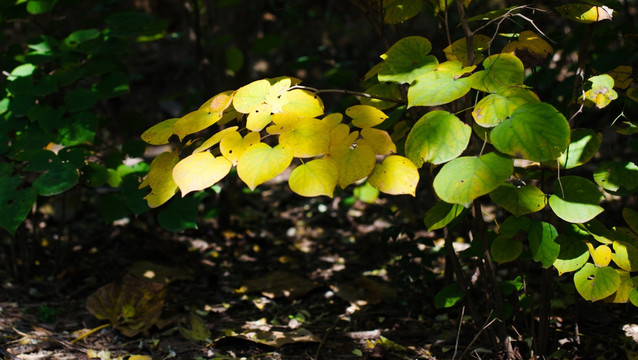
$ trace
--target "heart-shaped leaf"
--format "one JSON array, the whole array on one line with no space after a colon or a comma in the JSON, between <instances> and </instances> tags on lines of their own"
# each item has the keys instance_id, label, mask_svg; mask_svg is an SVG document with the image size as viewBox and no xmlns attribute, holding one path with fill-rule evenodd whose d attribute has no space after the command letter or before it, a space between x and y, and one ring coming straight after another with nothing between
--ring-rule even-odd
<instances>
[{"instance_id":1,"label":"heart-shaped leaf","mask_svg":"<svg viewBox=\"0 0 638 360\"><path fill-rule=\"evenodd\" d=\"M550 207L555 214L562 219L568 222L575 223L583 223L592 219L604 210L599 204L603 197L595 184L584 178L575 176L566 176L558 179L554 182L554 188L555 194L550 197L548 202Z\"/></svg>"},{"instance_id":2,"label":"heart-shaped leaf","mask_svg":"<svg viewBox=\"0 0 638 360\"><path fill-rule=\"evenodd\" d=\"M275 177L283 172L290 164L293 158L292 150L278 145L273 148L264 143L259 143L250 147L243 153L238 162L237 167L237 173L241 180L253 191L258 185Z\"/></svg>"},{"instance_id":3,"label":"heart-shaped leaf","mask_svg":"<svg viewBox=\"0 0 638 360\"><path fill-rule=\"evenodd\" d=\"M407 158L397 155L393 155L385 158L382 163L376 165L372 173L368 178L368 182L374 187L385 193L394 195L405 194L416 195L416 189L419 179L419 175L417 167Z\"/></svg>"},{"instance_id":4,"label":"heart-shaped leaf","mask_svg":"<svg viewBox=\"0 0 638 360\"><path fill-rule=\"evenodd\" d=\"M483 98L474 108L472 115L476 123L483 127L488 128L496 126L512 115L515 110L520 106L529 103L536 103L540 102L536 94L528 90L521 87L504 87L499 89L496 93L490 94Z\"/></svg>"},{"instance_id":5,"label":"heart-shaped leaf","mask_svg":"<svg viewBox=\"0 0 638 360\"><path fill-rule=\"evenodd\" d=\"M621 279L616 270L610 267L598 267L591 263L587 263L578 271L574 275L574 283L579 294L586 300L595 301L603 299L611 295L619 289L621 283Z\"/></svg>"},{"instance_id":6,"label":"heart-shaped leaf","mask_svg":"<svg viewBox=\"0 0 638 360\"><path fill-rule=\"evenodd\" d=\"M490 197L495 203L516 216L520 216L526 214L536 212L541 210L545 207L546 199L545 194L539 189L532 185L527 185L516 187L511 184L507 183L500 186L490 193Z\"/></svg>"},{"instance_id":7,"label":"heart-shaped leaf","mask_svg":"<svg viewBox=\"0 0 638 360\"><path fill-rule=\"evenodd\" d=\"M260 142L261 137L259 132L249 132L244 138L237 132L229 132L220 142L220 151L224 157L230 161L235 166L241 156L247 148Z\"/></svg>"},{"instance_id":8,"label":"heart-shaped leaf","mask_svg":"<svg viewBox=\"0 0 638 360\"><path fill-rule=\"evenodd\" d=\"M565 235L559 234L555 240L559 244L560 248L558 256L554 262L553 265L557 270L560 276L564 273L578 270L586 263L590 256L587 245L579 239L572 238Z\"/></svg>"},{"instance_id":9,"label":"heart-shaped leaf","mask_svg":"<svg viewBox=\"0 0 638 360\"><path fill-rule=\"evenodd\" d=\"M182 198L190 192L203 190L210 187L225 177L230 171L232 167L232 163L227 159L223 157L219 157L215 158L210 152L199 152L191 155L183 159L174 166L172 173L173 179L182 192Z\"/></svg>"},{"instance_id":10,"label":"heart-shaped leaf","mask_svg":"<svg viewBox=\"0 0 638 360\"><path fill-rule=\"evenodd\" d=\"M169 138L174 134L172 129L175 122L179 120L179 118L173 118L171 119L165 120L153 126L145 131L141 136L142 140L152 145L163 145L169 143Z\"/></svg>"},{"instance_id":11,"label":"heart-shaped leaf","mask_svg":"<svg viewBox=\"0 0 638 360\"><path fill-rule=\"evenodd\" d=\"M403 38L394 44L382 57L385 60L379 68L378 75L379 82L410 83L423 74L432 71L438 64L437 58L431 55L426 55L432 50L432 44L428 39L418 36L409 36Z\"/></svg>"},{"instance_id":12,"label":"heart-shaped leaf","mask_svg":"<svg viewBox=\"0 0 638 360\"><path fill-rule=\"evenodd\" d=\"M386 114L380 110L372 106L368 105L355 105L346 109L346 115L352 118L352 125L361 128L367 128L375 126L380 124L389 117Z\"/></svg>"},{"instance_id":13,"label":"heart-shaped leaf","mask_svg":"<svg viewBox=\"0 0 638 360\"><path fill-rule=\"evenodd\" d=\"M523 63L514 55L506 53L491 55L483 61L483 66L485 70L478 71L470 76L469 80L471 87L480 91L489 92L494 92L503 87L523 84L525 73Z\"/></svg>"},{"instance_id":14,"label":"heart-shaped leaf","mask_svg":"<svg viewBox=\"0 0 638 360\"><path fill-rule=\"evenodd\" d=\"M325 159L316 159L296 167L291 173L289 179L289 185L292 191L300 195L310 197L325 195L331 197L336 186L339 176L337 167L332 160Z\"/></svg>"}]
</instances>

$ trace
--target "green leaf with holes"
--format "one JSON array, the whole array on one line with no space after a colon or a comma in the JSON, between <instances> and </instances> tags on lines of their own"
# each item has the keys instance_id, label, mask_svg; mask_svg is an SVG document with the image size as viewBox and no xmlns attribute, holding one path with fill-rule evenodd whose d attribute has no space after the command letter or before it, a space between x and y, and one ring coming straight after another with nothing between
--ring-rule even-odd
<instances>
[{"instance_id":1,"label":"green leaf with holes","mask_svg":"<svg viewBox=\"0 0 638 360\"><path fill-rule=\"evenodd\" d=\"M579 294L586 300L595 301L603 299L611 295L618 290L621 284L621 280L620 277L614 268L608 266L604 267L597 267L591 263L587 263L578 271L574 275L574 283Z\"/></svg>"},{"instance_id":2,"label":"green leaf with holes","mask_svg":"<svg viewBox=\"0 0 638 360\"><path fill-rule=\"evenodd\" d=\"M510 117L502 122L491 131L490 140L497 150L509 155L535 161L546 161L558 158L568 147L570 138L570 127L565 117L552 106L546 103L532 103L519 106Z\"/></svg>"},{"instance_id":3,"label":"green leaf with holes","mask_svg":"<svg viewBox=\"0 0 638 360\"><path fill-rule=\"evenodd\" d=\"M554 182L554 190L555 194L550 197L548 203L553 212L560 218L568 222L575 223L583 223L592 219L604 210L599 204L603 197L595 184L584 178L576 176L565 176L558 179Z\"/></svg>"},{"instance_id":4,"label":"green leaf with holes","mask_svg":"<svg viewBox=\"0 0 638 360\"><path fill-rule=\"evenodd\" d=\"M407 137L405 145L406 156L420 168L424 163L440 164L451 160L461 155L468 145L472 131L470 127L462 122L454 115L446 111L440 110L427 113L415 123Z\"/></svg>"},{"instance_id":5,"label":"green leaf with holes","mask_svg":"<svg viewBox=\"0 0 638 360\"><path fill-rule=\"evenodd\" d=\"M478 157L459 157L445 164L441 169L434 179L433 186L436 193L443 201L454 204L469 204L476 198L491 192L507 180L513 171L513 160L492 152Z\"/></svg>"}]
</instances>

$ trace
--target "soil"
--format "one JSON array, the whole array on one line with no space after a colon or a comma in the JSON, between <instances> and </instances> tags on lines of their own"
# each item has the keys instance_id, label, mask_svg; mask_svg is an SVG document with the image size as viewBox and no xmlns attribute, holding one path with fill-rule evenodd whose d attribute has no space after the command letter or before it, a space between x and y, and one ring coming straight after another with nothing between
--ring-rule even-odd
<instances>
[{"instance_id":1,"label":"soil","mask_svg":"<svg viewBox=\"0 0 638 360\"><path fill-rule=\"evenodd\" d=\"M33 267L17 266L18 272L3 271L0 297L0 358L7 359L348 359L486 359L506 357L492 339L497 322L488 322L489 306L479 283L475 295L447 309L435 308L435 294L451 280L439 233L427 232L422 224L421 199L406 197L377 200L374 205L352 200L346 192L333 198L303 199L274 184L260 192L238 195L232 204L213 200L211 207L218 206L222 214L201 221L197 229L170 233L157 227L152 213L106 225L95 212L79 208L71 211L67 222L42 210L38 225L31 219L33 230L25 242L33 251ZM548 358L593 358L616 359L635 358L636 343L632 338L636 312L631 305L587 304L569 291L569 279L558 279L554 287L567 289L553 296L548 340ZM86 299L99 299L108 305L103 293L133 276L143 291L151 283L162 290L148 301L162 301L158 318L148 317L138 334L134 325L117 320L115 326L91 313ZM509 311L508 331L512 338L512 357L532 358L533 333L538 327L538 307L526 308L525 295L538 303L538 293L505 292ZM521 272L513 266L500 269L497 276L507 281ZM477 259L464 259L468 279L475 273ZM475 322L466 305L471 301L484 319ZM99 330L77 340L80 335L101 326ZM467 247L462 238L458 238L458 250ZM539 289L537 280L530 280L529 287Z\"/></svg>"}]
</instances>

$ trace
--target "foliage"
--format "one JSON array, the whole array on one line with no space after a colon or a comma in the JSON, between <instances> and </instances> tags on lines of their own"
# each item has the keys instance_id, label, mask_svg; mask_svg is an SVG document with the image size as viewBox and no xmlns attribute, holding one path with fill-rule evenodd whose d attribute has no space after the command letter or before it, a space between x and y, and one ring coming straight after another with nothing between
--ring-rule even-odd
<instances>
[{"instance_id":1,"label":"foliage","mask_svg":"<svg viewBox=\"0 0 638 360\"><path fill-rule=\"evenodd\" d=\"M638 263L638 238L635 209L623 208L625 224L617 224L604 215L611 206L609 195L623 198L637 192L635 165L620 154L602 159L600 145L609 136L632 136L635 125L629 117L620 125L617 120L636 106L630 86L636 74L630 63L636 56L589 64L585 54L591 40L593 26L611 34L631 34L612 8L620 5L565 4L549 10L520 6L465 17L465 11L479 12L470 1L456 3L463 36L455 39L448 35L448 46L443 50L444 58L430 54L434 48L430 39L417 35L402 37L381 56L381 61L366 74L367 93L357 93L360 104L349 106L342 112L327 112L320 95L326 91L303 86L297 77L281 77L256 80L236 90L220 92L191 113L156 124L141 136L152 145L175 144L175 149L156 156L141 187L151 188L146 198L149 207L159 207L180 191L182 197L194 191L204 191L234 172L252 190L293 168L287 180L292 191L305 197L334 196L337 185L341 190L363 182L385 194L415 196L417 191L429 191L438 202L425 215L425 224L432 230L456 224L473 212L473 240L489 251L481 253L485 261L512 262L525 254L544 269L555 267L560 274L572 272L575 289L584 299L625 303L638 294L633 275ZM559 12L565 20L555 20L586 33L577 62L569 64L562 55L580 50L564 38L561 44L541 31L532 18L537 12ZM385 23L400 23L426 10L419 1L384 1ZM563 93L542 81L544 74L556 76L551 67L560 66L577 76L557 81L574 84ZM436 300L439 307L453 306L470 289L445 287ZM497 206L496 236L489 236L481 214L484 205ZM596 39L598 53L628 50L634 43L614 44L604 39ZM452 12L447 4L435 2L435 14ZM501 25L506 20L512 20L512 33L504 34ZM504 318L503 308L496 300L497 316Z\"/></svg>"}]
</instances>

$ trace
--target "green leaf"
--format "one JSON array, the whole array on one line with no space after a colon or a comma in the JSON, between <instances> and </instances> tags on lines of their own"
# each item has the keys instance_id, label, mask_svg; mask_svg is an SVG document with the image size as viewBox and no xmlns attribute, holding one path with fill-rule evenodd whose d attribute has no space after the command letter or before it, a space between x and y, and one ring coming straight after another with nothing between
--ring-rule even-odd
<instances>
[{"instance_id":1,"label":"green leaf","mask_svg":"<svg viewBox=\"0 0 638 360\"><path fill-rule=\"evenodd\" d=\"M553 265L557 270L560 275L567 272L572 272L577 270L584 266L590 256L587 245L582 240L559 234L554 241L561 247L559 253Z\"/></svg>"},{"instance_id":2,"label":"green leaf","mask_svg":"<svg viewBox=\"0 0 638 360\"><path fill-rule=\"evenodd\" d=\"M275 177L284 171L290 164L293 158L293 154L292 150L279 145L273 148L263 142L250 147L243 153L238 162L237 167L237 173L241 180L253 191L258 185Z\"/></svg>"},{"instance_id":3,"label":"green leaf","mask_svg":"<svg viewBox=\"0 0 638 360\"><path fill-rule=\"evenodd\" d=\"M638 233L638 211L625 207L622 211L622 215L624 220L634 233Z\"/></svg>"},{"instance_id":4,"label":"green leaf","mask_svg":"<svg viewBox=\"0 0 638 360\"><path fill-rule=\"evenodd\" d=\"M557 230L550 224L545 222L533 221L527 231L529 244L533 260L541 263L544 268L547 268L553 265L560 252L560 245L555 242L555 240L558 235Z\"/></svg>"},{"instance_id":5,"label":"green leaf","mask_svg":"<svg viewBox=\"0 0 638 360\"><path fill-rule=\"evenodd\" d=\"M201 200L195 196L180 198L176 198L169 202L167 206L158 213L158 223L163 228L170 231L180 231L188 229L197 229L197 210Z\"/></svg>"},{"instance_id":6,"label":"green leaf","mask_svg":"<svg viewBox=\"0 0 638 360\"><path fill-rule=\"evenodd\" d=\"M611 192L615 192L632 190L638 187L638 167L635 163L626 161L612 162L607 162L603 161L595 171L593 175L595 182L604 189Z\"/></svg>"},{"instance_id":7,"label":"green leaf","mask_svg":"<svg viewBox=\"0 0 638 360\"><path fill-rule=\"evenodd\" d=\"M99 120L96 114L92 112L79 112L61 120L57 130L61 134L60 143L66 146L73 146L83 144L93 144L97 130L99 126Z\"/></svg>"},{"instance_id":8,"label":"green leaf","mask_svg":"<svg viewBox=\"0 0 638 360\"><path fill-rule=\"evenodd\" d=\"M461 155L469 143L472 129L455 116L446 111L438 110L427 113L423 116L415 123L407 137L405 145L405 152L407 157L415 164L420 167L427 162L434 164L439 164L447 162Z\"/></svg>"},{"instance_id":9,"label":"green leaf","mask_svg":"<svg viewBox=\"0 0 638 360\"><path fill-rule=\"evenodd\" d=\"M433 70L438 64L438 60L433 55L427 55L432 49L431 43L427 38L416 36L409 36L403 38L394 44L382 57L385 60L380 67L378 73L378 78L379 82L411 83L418 77Z\"/></svg>"},{"instance_id":10,"label":"green leaf","mask_svg":"<svg viewBox=\"0 0 638 360\"><path fill-rule=\"evenodd\" d=\"M611 295L618 290L621 284L621 280L616 270L610 267L597 267L593 264L587 263L578 271L574 275L574 283L579 294L586 300L595 301L603 299Z\"/></svg>"},{"instance_id":11,"label":"green leaf","mask_svg":"<svg viewBox=\"0 0 638 360\"><path fill-rule=\"evenodd\" d=\"M396 99L397 101L401 101L401 94L398 85L394 83L377 83L366 89L365 93L375 96L382 97L390 99ZM381 110L389 109L396 106L398 102L391 102L373 98L362 97L360 101L362 105L368 105L373 106Z\"/></svg>"},{"instance_id":12,"label":"green leaf","mask_svg":"<svg viewBox=\"0 0 638 360\"><path fill-rule=\"evenodd\" d=\"M594 238L597 241L603 244L612 244L615 238L614 233L612 232L604 225L597 219L593 219L589 221L578 225L577 225L579 229L583 229L588 234Z\"/></svg>"},{"instance_id":13,"label":"green leaf","mask_svg":"<svg viewBox=\"0 0 638 360\"><path fill-rule=\"evenodd\" d=\"M84 29L75 31L66 37L63 41L65 45L72 47L76 47L80 44L87 41L96 39L100 36L101 32L96 29Z\"/></svg>"},{"instance_id":14,"label":"green leaf","mask_svg":"<svg viewBox=\"0 0 638 360\"><path fill-rule=\"evenodd\" d=\"M386 0L383 2L384 16L384 23L392 25L401 23L417 15L423 7L423 0Z\"/></svg>"},{"instance_id":15,"label":"green leaf","mask_svg":"<svg viewBox=\"0 0 638 360\"><path fill-rule=\"evenodd\" d=\"M569 144L570 134L569 124L563 115L552 106L546 103L534 103L521 105L512 113L511 117L503 121L490 132L490 140L497 150L509 155L535 161L546 161L558 158L567 148Z\"/></svg>"},{"instance_id":16,"label":"green leaf","mask_svg":"<svg viewBox=\"0 0 638 360\"><path fill-rule=\"evenodd\" d=\"M9 78L8 76L8 80L15 80L15 78L20 77L31 77L37 68L36 66L30 63L26 63L18 66L14 68L11 72Z\"/></svg>"},{"instance_id":17,"label":"green leaf","mask_svg":"<svg viewBox=\"0 0 638 360\"><path fill-rule=\"evenodd\" d=\"M316 159L296 167L291 173L289 179L289 185L292 191L300 195L308 197L312 197L324 195L329 197L333 197L334 188L336 187L338 179L338 169L332 160L324 159Z\"/></svg>"},{"instance_id":18,"label":"green leaf","mask_svg":"<svg viewBox=\"0 0 638 360\"><path fill-rule=\"evenodd\" d=\"M622 269L630 272L638 270L638 247L636 247L635 243L623 240L617 240L619 241L614 241L613 246L614 253L612 255L611 259Z\"/></svg>"},{"instance_id":19,"label":"green leaf","mask_svg":"<svg viewBox=\"0 0 638 360\"><path fill-rule=\"evenodd\" d=\"M487 92L495 92L501 88L507 86L523 84L525 73L523 63L515 55L504 53L491 55L483 61L483 66L485 70L478 71L469 77L470 86L477 90Z\"/></svg>"},{"instance_id":20,"label":"green leaf","mask_svg":"<svg viewBox=\"0 0 638 360\"><path fill-rule=\"evenodd\" d=\"M424 74L418 77L408 90L408 107L419 106L434 106L446 104L462 97L471 90L469 77L456 78L453 73L435 70ZM460 71L460 62L458 67Z\"/></svg>"},{"instance_id":21,"label":"green leaf","mask_svg":"<svg viewBox=\"0 0 638 360\"><path fill-rule=\"evenodd\" d=\"M67 92L64 98L67 110L70 112L75 112L87 110L97 103L102 97L98 92L90 89L81 88L77 88Z\"/></svg>"},{"instance_id":22,"label":"green leaf","mask_svg":"<svg viewBox=\"0 0 638 360\"><path fill-rule=\"evenodd\" d=\"M546 199L545 194L539 189L532 185L527 185L516 187L511 184L507 183L490 192L490 197L495 203L516 216L520 216L526 214L536 212L541 210L545 207Z\"/></svg>"},{"instance_id":23,"label":"green leaf","mask_svg":"<svg viewBox=\"0 0 638 360\"><path fill-rule=\"evenodd\" d=\"M468 62L467 39L464 37L457 40L443 50L447 59L450 60L457 60L461 62L463 66L468 66ZM473 38L473 51L475 56L473 65L479 64L483 59L483 54L487 49L491 40L488 36L481 34L476 34Z\"/></svg>"},{"instance_id":24,"label":"green leaf","mask_svg":"<svg viewBox=\"0 0 638 360\"><path fill-rule=\"evenodd\" d=\"M378 198L379 194L379 190L372 186L366 181L363 185L358 186L353 189L353 194L355 198L361 201L366 203L371 204L375 203Z\"/></svg>"},{"instance_id":25,"label":"green leaf","mask_svg":"<svg viewBox=\"0 0 638 360\"><path fill-rule=\"evenodd\" d=\"M602 74L603 75L594 76L588 79L592 84L592 88L586 91L584 95L585 105L589 105L593 104L596 108L601 109L607 106L614 100L618 98L617 92L613 89L614 85L614 79L610 75Z\"/></svg>"},{"instance_id":26,"label":"green leaf","mask_svg":"<svg viewBox=\"0 0 638 360\"><path fill-rule=\"evenodd\" d=\"M405 194L416 196L416 186L418 185L419 177L418 168L407 158L397 155L392 155L385 158L381 163L376 165L373 171L368 178L368 182L374 187L385 193L394 195Z\"/></svg>"},{"instance_id":27,"label":"green leaf","mask_svg":"<svg viewBox=\"0 0 638 360\"><path fill-rule=\"evenodd\" d=\"M458 204L450 204L443 201L438 201L434 206L427 211L424 220L425 225L430 232L444 227L454 223L456 219L460 219L467 213L468 209L462 205Z\"/></svg>"},{"instance_id":28,"label":"green leaf","mask_svg":"<svg viewBox=\"0 0 638 360\"><path fill-rule=\"evenodd\" d=\"M53 167L35 180L32 185L39 195L46 196L55 195L66 191L70 189L78 183L78 179L79 177L77 169L71 163L61 163Z\"/></svg>"},{"instance_id":29,"label":"green leaf","mask_svg":"<svg viewBox=\"0 0 638 360\"><path fill-rule=\"evenodd\" d=\"M592 219L604 210L599 204L603 197L595 184L584 178L576 176L565 176L558 179L554 182L554 188L555 194L549 198L549 206L558 217L568 222L575 223L583 223Z\"/></svg>"},{"instance_id":30,"label":"green leaf","mask_svg":"<svg viewBox=\"0 0 638 360\"><path fill-rule=\"evenodd\" d=\"M441 169L434 179L433 186L436 193L443 201L455 204L469 204L475 199L494 190L509 178L513 171L513 161L496 153L492 152L478 157L459 157L445 164Z\"/></svg>"},{"instance_id":31,"label":"green leaf","mask_svg":"<svg viewBox=\"0 0 638 360\"><path fill-rule=\"evenodd\" d=\"M173 179L182 192L182 198L190 192L203 190L212 186L225 177L230 171L232 167L232 162L221 156L215 157L209 152L204 151L192 154L178 162L173 169L172 173Z\"/></svg>"},{"instance_id":32,"label":"green leaf","mask_svg":"<svg viewBox=\"0 0 638 360\"><path fill-rule=\"evenodd\" d=\"M496 126L512 115L519 106L530 103L536 103L540 102L536 94L526 89L519 87L504 87L499 89L496 93L490 94L483 98L474 108L472 115L476 123L483 127L490 128Z\"/></svg>"},{"instance_id":33,"label":"green leaf","mask_svg":"<svg viewBox=\"0 0 638 360\"><path fill-rule=\"evenodd\" d=\"M562 16L568 19L582 23L592 23L605 20L611 20L615 14L614 10L606 6L598 6L580 3L572 3L559 6L555 8Z\"/></svg>"},{"instance_id":34,"label":"green leaf","mask_svg":"<svg viewBox=\"0 0 638 360\"><path fill-rule=\"evenodd\" d=\"M27 11L31 14L36 15L45 13L49 11L54 7L58 0L28 0L26 7Z\"/></svg>"},{"instance_id":35,"label":"green leaf","mask_svg":"<svg viewBox=\"0 0 638 360\"><path fill-rule=\"evenodd\" d=\"M130 211L121 195L117 193L111 193L113 194L108 194L102 197L97 200L97 206L101 216L106 224L110 224L116 221L124 218L130 215Z\"/></svg>"},{"instance_id":36,"label":"green leaf","mask_svg":"<svg viewBox=\"0 0 638 360\"><path fill-rule=\"evenodd\" d=\"M54 109L49 106L33 105L29 110L27 114L28 118L33 121L37 122L40 127L46 132L52 132L59 123L65 113L65 109L61 107Z\"/></svg>"},{"instance_id":37,"label":"green leaf","mask_svg":"<svg viewBox=\"0 0 638 360\"><path fill-rule=\"evenodd\" d=\"M244 62L244 58L243 54L239 48L235 46L229 46L225 52L225 57L226 69L231 75L235 75L243 66Z\"/></svg>"},{"instance_id":38,"label":"green leaf","mask_svg":"<svg viewBox=\"0 0 638 360\"><path fill-rule=\"evenodd\" d=\"M0 177L0 227L4 229L12 235L14 235L16 230L24 221L32 210L37 198L37 193L33 188L17 189L20 179L16 177Z\"/></svg>"},{"instance_id":39,"label":"green leaf","mask_svg":"<svg viewBox=\"0 0 638 360\"><path fill-rule=\"evenodd\" d=\"M573 129L571 132L571 138L570 143L566 151L562 153L558 160L561 167L567 169L569 169L580 166L586 163L595 156L602 142L602 134L591 129Z\"/></svg>"},{"instance_id":40,"label":"green leaf","mask_svg":"<svg viewBox=\"0 0 638 360\"><path fill-rule=\"evenodd\" d=\"M452 283L445 286L440 290L437 293L434 298L434 302L437 309L448 308L453 306L461 300L462 300L465 295L465 291L461 290L457 283Z\"/></svg>"}]
</instances>

